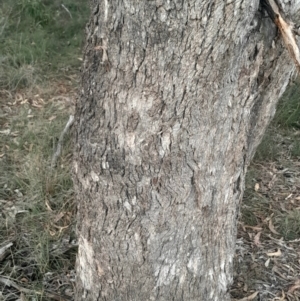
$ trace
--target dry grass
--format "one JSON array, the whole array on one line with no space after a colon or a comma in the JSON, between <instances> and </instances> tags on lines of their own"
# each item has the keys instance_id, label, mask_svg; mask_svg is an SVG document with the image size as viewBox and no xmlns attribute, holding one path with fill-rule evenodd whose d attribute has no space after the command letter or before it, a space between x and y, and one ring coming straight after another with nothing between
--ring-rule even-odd
<instances>
[{"instance_id":1,"label":"dry grass","mask_svg":"<svg viewBox=\"0 0 300 301\"><path fill-rule=\"evenodd\" d=\"M67 297L71 297L73 291L74 265L76 250L76 242L74 234L74 215L75 209L70 168L72 152L72 141L70 132L64 140L63 151L54 170L50 167L52 157L56 149L58 139L72 111L75 94L69 87L62 84L51 83L52 88L20 92L13 95L3 92L0 101L2 116L1 115L0 166L2 172L0 176L0 201L2 214L0 218L0 233L1 243L0 248L11 244L4 257L0 261L1 276L0 281L0 287L4 300L13 300L22 293L24 300L48 300L50 292L55 292ZM3 285L11 280L18 287ZM56 282L63 278L65 284L61 286Z\"/></svg>"}]
</instances>

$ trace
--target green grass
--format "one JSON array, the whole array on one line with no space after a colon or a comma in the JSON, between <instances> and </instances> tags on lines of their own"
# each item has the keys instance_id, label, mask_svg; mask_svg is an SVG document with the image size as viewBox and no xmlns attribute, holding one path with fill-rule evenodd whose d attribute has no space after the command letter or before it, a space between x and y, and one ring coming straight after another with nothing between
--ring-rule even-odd
<instances>
[{"instance_id":1,"label":"green grass","mask_svg":"<svg viewBox=\"0 0 300 301\"><path fill-rule=\"evenodd\" d=\"M0 176L0 197L9 197L16 188L23 192L28 192L28 189L37 189L42 190L46 193L50 189L41 184L41 181L45 182L50 187L50 183L51 175L47 167L49 158L52 154L56 145L58 137L66 121L66 112L58 111L53 104L49 104L42 110L45 110L41 116L41 111L30 109L26 106L20 109L17 115L12 117L8 127L3 130L4 134L1 135L2 151L5 155L0 163L0 167L3 172ZM54 121L47 121L54 113L56 117Z\"/></svg>"},{"instance_id":2,"label":"green grass","mask_svg":"<svg viewBox=\"0 0 300 301\"><path fill-rule=\"evenodd\" d=\"M294 157L300 157L300 140L298 139L294 139L291 151L291 155Z\"/></svg>"},{"instance_id":3,"label":"green grass","mask_svg":"<svg viewBox=\"0 0 300 301\"><path fill-rule=\"evenodd\" d=\"M278 216L277 219L277 225L280 233L283 237L286 240L290 240L299 239L300 237L300 212L296 210L297 211L290 211Z\"/></svg>"},{"instance_id":4,"label":"green grass","mask_svg":"<svg viewBox=\"0 0 300 301\"><path fill-rule=\"evenodd\" d=\"M280 141L278 141L276 134L280 134L283 136L290 136L293 131L298 131L300 128L300 80L299 78L290 85L280 100L277 109L275 116L261 143L257 149L254 159L254 161L262 162L269 161L276 161L280 157L280 153L282 153L282 147ZM295 138L291 146L290 150L290 154L294 157L300 157L300 139Z\"/></svg>"},{"instance_id":5,"label":"green grass","mask_svg":"<svg viewBox=\"0 0 300 301\"><path fill-rule=\"evenodd\" d=\"M276 141L276 137L274 134L274 130L268 129L265 135L257 149L255 154L254 161L260 162L271 161L275 161L278 156L279 156L280 148L278 144L278 141Z\"/></svg>"},{"instance_id":6,"label":"green grass","mask_svg":"<svg viewBox=\"0 0 300 301\"><path fill-rule=\"evenodd\" d=\"M0 4L0 89L16 90L17 88L30 86L43 81L47 78L56 77L62 78L63 76L77 71L80 65L81 50L84 38L84 28L88 18L89 10L87 3L77 0L67 0L63 2L65 7L61 6L61 1L55 0L11 0L13 1L3 0Z\"/></svg>"},{"instance_id":7,"label":"green grass","mask_svg":"<svg viewBox=\"0 0 300 301\"><path fill-rule=\"evenodd\" d=\"M300 128L300 82L299 77L296 81L291 84L282 97L279 103L275 117L272 124L278 125L284 128Z\"/></svg>"},{"instance_id":8,"label":"green grass","mask_svg":"<svg viewBox=\"0 0 300 301\"><path fill-rule=\"evenodd\" d=\"M15 204L21 208L18 209L28 211L30 218L26 219L27 214L22 213L22 221L19 221L19 226L21 225L28 229L33 229L33 233L42 226L32 220L36 221L35 216L45 218L44 214L50 213L46 205L46 201L53 211L60 211L72 198L72 182L70 172L70 161L71 141L70 137L66 137L62 155L55 170L50 168L51 159L56 147L59 136L68 118L68 112L58 107L55 104L51 103L40 109L34 109L27 105L15 108L16 114L8 119L5 127L1 134L0 150L2 155L0 162L0 168L2 172L0 176L0 198L12 201ZM49 118L55 114L56 118L49 122ZM6 220L2 225L8 224Z\"/></svg>"}]
</instances>

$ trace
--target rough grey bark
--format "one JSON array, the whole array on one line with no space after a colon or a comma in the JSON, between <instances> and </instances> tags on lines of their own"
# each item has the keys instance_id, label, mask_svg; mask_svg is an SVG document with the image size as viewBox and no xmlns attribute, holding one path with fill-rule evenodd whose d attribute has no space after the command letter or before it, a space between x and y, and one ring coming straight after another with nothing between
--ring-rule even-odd
<instances>
[{"instance_id":1,"label":"rough grey bark","mask_svg":"<svg viewBox=\"0 0 300 301\"><path fill-rule=\"evenodd\" d=\"M76 144L74 164L74 179L78 200L78 228L79 250L77 265L77 300L137 301L150 300L168 301L173 300L229 300L228 290L232 281L232 260L234 255L238 209L242 197L247 166L275 110L276 102L285 89L294 67L288 53L284 48L273 23L260 8L259 0L244 1L178 0L137 1L133 0L120 1L94 0L91 18L87 28L87 39L82 74L82 88L76 111ZM300 4L295 0L292 5Z\"/></svg>"}]
</instances>

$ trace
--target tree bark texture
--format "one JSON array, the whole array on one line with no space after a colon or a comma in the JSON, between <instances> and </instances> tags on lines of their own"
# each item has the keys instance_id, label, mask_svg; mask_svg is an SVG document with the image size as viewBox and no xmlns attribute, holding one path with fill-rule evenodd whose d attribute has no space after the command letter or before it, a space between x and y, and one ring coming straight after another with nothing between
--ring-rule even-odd
<instances>
[{"instance_id":1,"label":"tree bark texture","mask_svg":"<svg viewBox=\"0 0 300 301\"><path fill-rule=\"evenodd\" d=\"M275 110L276 103L286 87L294 67L272 21L261 8L259 0L244 1L220 0L164 0L148 1L126 0L122 1L94 0L90 21L87 27L87 39L82 70L81 96L76 107L76 141L74 161L74 179L78 202L78 228L79 250L77 262L77 287L76 300L137 301L156 300L163 301L178 300L229 301L228 291L232 280L232 264L235 247L237 218L244 187L244 180L247 166ZM293 6L285 7L292 11Z\"/></svg>"}]
</instances>

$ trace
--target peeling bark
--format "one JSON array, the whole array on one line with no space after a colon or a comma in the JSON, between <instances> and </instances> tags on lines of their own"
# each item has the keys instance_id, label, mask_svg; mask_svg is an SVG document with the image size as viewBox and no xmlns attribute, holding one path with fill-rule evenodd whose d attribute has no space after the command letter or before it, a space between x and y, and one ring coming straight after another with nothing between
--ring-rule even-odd
<instances>
[{"instance_id":1,"label":"peeling bark","mask_svg":"<svg viewBox=\"0 0 300 301\"><path fill-rule=\"evenodd\" d=\"M78 226L79 252L77 262L77 300L137 301L146 300L174 301L181 300L229 300L228 290L232 281L232 263L235 247L237 218L244 187L244 180L247 166L274 112L277 101L285 89L294 67L276 32L275 26L270 18L265 18L259 0L245 1L176 0L172 1L121 1L95 0L88 28L82 75L82 89L75 116L76 142L74 161L74 179L78 200Z\"/></svg>"}]
</instances>

